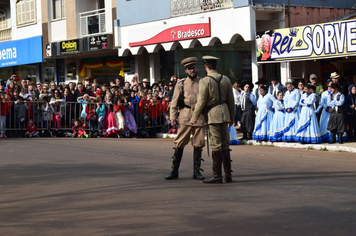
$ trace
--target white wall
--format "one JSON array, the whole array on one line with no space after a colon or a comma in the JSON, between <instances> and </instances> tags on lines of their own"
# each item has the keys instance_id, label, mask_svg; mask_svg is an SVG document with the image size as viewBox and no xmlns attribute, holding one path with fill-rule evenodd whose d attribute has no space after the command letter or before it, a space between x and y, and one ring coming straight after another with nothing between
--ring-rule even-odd
<instances>
[{"instance_id":1,"label":"white wall","mask_svg":"<svg viewBox=\"0 0 356 236\"><path fill-rule=\"evenodd\" d=\"M51 37L50 40L51 42L62 41L67 39L67 38L66 19L62 19L64 20L59 20L50 22L50 30L51 28L50 37Z\"/></svg>"},{"instance_id":2,"label":"white wall","mask_svg":"<svg viewBox=\"0 0 356 236\"><path fill-rule=\"evenodd\" d=\"M42 35L42 26L41 5L41 0L36 0L36 5L37 23L32 25L25 26L19 27L18 28L16 24L17 22L16 16L17 18L16 11L16 0L10 0L11 16L12 37L12 40L16 40L28 38Z\"/></svg>"}]
</instances>

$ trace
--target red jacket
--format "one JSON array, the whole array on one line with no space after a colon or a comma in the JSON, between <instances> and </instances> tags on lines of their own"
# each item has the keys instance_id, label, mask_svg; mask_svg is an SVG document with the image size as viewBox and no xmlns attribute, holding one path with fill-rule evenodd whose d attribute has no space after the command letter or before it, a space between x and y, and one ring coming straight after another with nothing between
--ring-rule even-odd
<instances>
[{"instance_id":1,"label":"red jacket","mask_svg":"<svg viewBox=\"0 0 356 236\"><path fill-rule=\"evenodd\" d=\"M148 105L149 113L149 118L151 118L155 119L160 115L161 109L160 103L161 102L157 101L154 103L150 102Z\"/></svg>"},{"instance_id":2,"label":"red jacket","mask_svg":"<svg viewBox=\"0 0 356 236\"><path fill-rule=\"evenodd\" d=\"M141 114L145 114L146 112L145 106L146 108L147 106L148 102L149 101L143 98L141 99L140 100L138 107L138 113Z\"/></svg>"},{"instance_id":3,"label":"red jacket","mask_svg":"<svg viewBox=\"0 0 356 236\"><path fill-rule=\"evenodd\" d=\"M164 113L168 113L168 105L169 105L167 101L165 100L164 99L161 103L161 112Z\"/></svg>"},{"instance_id":4,"label":"red jacket","mask_svg":"<svg viewBox=\"0 0 356 236\"><path fill-rule=\"evenodd\" d=\"M120 109L122 113L123 115L125 111L125 106L124 105L120 105L114 104L114 109L117 113Z\"/></svg>"},{"instance_id":5,"label":"red jacket","mask_svg":"<svg viewBox=\"0 0 356 236\"><path fill-rule=\"evenodd\" d=\"M89 121L89 118L95 116L96 116L96 114L95 110L96 104L93 104L89 103L88 105L87 103L86 110L87 111L85 111L87 115L86 117L86 121Z\"/></svg>"},{"instance_id":6,"label":"red jacket","mask_svg":"<svg viewBox=\"0 0 356 236\"><path fill-rule=\"evenodd\" d=\"M9 114L9 102L2 102L0 103L1 111L0 115L3 116L7 116L5 115Z\"/></svg>"},{"instance_id":7,"label":"red jacket","mask_svg":"<svg viewBox=\"0 0 356 236\"><path fill-rule=\"evenodd\" d=\"M33 133L37 132L37 127L36 126L32 124L32 125L31 127L28 123L26 126L26 130L31 133Z\"/></svg>"}]
</instances>

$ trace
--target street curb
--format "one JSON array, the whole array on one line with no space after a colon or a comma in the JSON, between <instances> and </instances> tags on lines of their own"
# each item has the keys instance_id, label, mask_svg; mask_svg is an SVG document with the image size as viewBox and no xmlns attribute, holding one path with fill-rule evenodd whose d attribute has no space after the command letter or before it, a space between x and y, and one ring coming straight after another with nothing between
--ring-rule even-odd
<instances>
[{"instance_id":1,"label":"street curb","mask_svg":"<svg viewBox=\"0 0 356 236\"><path fill-rule=\"evenodd\" d=\"M311 150L331 151L342 152L352 152L356 153L356 146L352 147L348 146L348 143L340 144L337 143L333 144L305 144L289 142L274 142L258 141L250 140L248 141L240 141L239 140L240 144L246 145L267 146L271 146L285 148L295 148ZM162 138L174 138L178 135L175 134L159 133L158 132L157 137Z\"/></svg>"}]
</instances>

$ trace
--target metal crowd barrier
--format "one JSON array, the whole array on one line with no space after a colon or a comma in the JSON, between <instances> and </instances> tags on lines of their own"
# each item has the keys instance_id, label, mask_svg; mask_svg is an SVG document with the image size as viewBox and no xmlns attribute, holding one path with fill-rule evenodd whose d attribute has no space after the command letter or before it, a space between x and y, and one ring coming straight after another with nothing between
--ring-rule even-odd
<instances>
[{"instance_id":1,"label":"metal crowd barrier","mask_svg":"<svg viewBox=\"0 0 356 236\"><path fill-rule=\"evenodd\" d=\"M49 102L33 101L26 101L18 103L14 101L7 101L3 103L0 102L0 111L4 108L6 115L4 116L0 115L0 135L4 134L8 137L23 137L27 131L26 126L31 118L39 133L39 135L45 137L50 137L60 134L71 134L74 121L79 120L86 122L87 126L85 130L90 133L91 122L85 119L85 112L83 103L77 102L60 102L59 105L49 104ZM132 113L137 129L137 134L131 133L134 136L147 133L168 131L165 114L163 114L158 106L154 108L160 114L156 119L152 119L149 115L149 108L145 109L143 113L139 113L139 103L126 103L124 107ZM95 130L99 131L100 127L99 123ZM145 106L148 107L148 102L145 102ZM95 101L95 107L98 105ZM88 106L89 102L85 105ZM125 114L121 114L125 117Z\"/></svg>"}]
</instances>

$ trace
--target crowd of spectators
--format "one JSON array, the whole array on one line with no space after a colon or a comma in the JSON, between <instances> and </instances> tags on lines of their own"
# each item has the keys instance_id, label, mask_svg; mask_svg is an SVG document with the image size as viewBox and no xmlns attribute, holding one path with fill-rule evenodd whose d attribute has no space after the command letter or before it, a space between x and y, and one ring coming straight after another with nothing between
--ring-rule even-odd
<instances>
[{"instance_id":1,"label":"crowd of spectators","mask_svg":"<svg viewBox=\"0 0 356 236\"><path fill-rule=\"evenodd\" d=\"M173 76L169 82L160 81L151 85L149 80L145 78L139 83L136 75L131 82L123 82L123 78L119 77L108 83L101 84L99 80L87 77L84 82L70 82L66 84L62 83L58 85L54 82L46 83L34 82L27 78L20 79L20 85L16 80L16 76L14 75L6 81L0 81L0 94L1 98L0 105L1 110L0 123L0 138L13 137L36 137L41 136L52 137L156 137L156 132L177 133L177 127L171 127L169 120L169 106L178 77Z\"/></svg>"},{"instance_id":2,"label":"crowd of spectators","mask_svg":"<svg viewBox=\"0 0 356 236\"><path fill-rule=\"evenodd\" d=\"M256 82L257 88L253 91L254 85L250 82L244 81L240 84L235 83L233 87L236 109L235 120L239 122L240 129L243 134L242 140L270 141L273 142L281 141L307 143L333 143L338 142L341 144L345 141L356 141L356 75L352 77L350 73L345 73L345 78L340 78L338 72L332 72L329 79L323 84L318 82L318 78L315 74L311 74L308 81L300 80L296 80L292 82L287 82L284 86L280 83L278 77L272 77L270 86L265 79L260 79Z\"/></svg>"}]
</instances>

